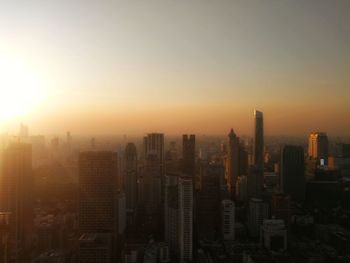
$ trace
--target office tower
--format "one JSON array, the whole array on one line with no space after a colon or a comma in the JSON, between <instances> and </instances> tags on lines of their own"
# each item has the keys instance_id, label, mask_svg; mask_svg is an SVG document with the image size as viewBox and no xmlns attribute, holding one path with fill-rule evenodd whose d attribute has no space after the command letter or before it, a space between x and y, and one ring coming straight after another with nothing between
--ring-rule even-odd
<instances>
[{"instance_id":1,"label":"office tower","mask_svg":"<svg viewBox=\"0 0 350 263\"><path fill-rule=\"evenodd\" d=\"M90 254L94 251L99 251L101 248L104 252L115 251L113 248L116 242L118 222L118 185L117 175L118 169L118 155L109 151L88 151L79 153L79 232L82 237L80 241L80 250L79 252L80 262L105 262L103 261L84 261L83 258L93 258ZM106 258L113 261L113 255L111 252ZM106 247L110 244L110 249Z\"/></svg>"},{"instance_id":2,"label":"office tower","mask_svg":"<svg viewBox=\"0 0 350 263\"><path fill-rule=\"evenodd\" d=\"M319 160L323 160L324 164L327 162L328 156L328 137L326 133L322 132L311 132L309 136L308 154L310 158Z\"/></svg>"},{"instance_id":3,"label":"office tower","mask_svg":"<svg viewBox=\"0 0 350 263\"><path fill-rule=\"evenodd\" d=\"M170 254L175 258L179 253L179 241L178 243L179 236L178 232L179 216L179 192L177 183L170 185L166 186L165 211L165 215L164 220L165 218L164 226L165 224L165 240L169 246Z\"/></svg>"},{"instance_id":4,"label":"office tower","mask_svg":"<svg viewBox=\"0 0 350 263\"><path fill-rule=\"evenodd\" d=\"M144 161L146 161L148 156L151 154L152 155L156 155L157 159L158 159L162 169L161 171L163 171L164 167L164 134L158 133L149 133L151 134L147 134L144 138Z\"/></svg>"},{"instance_id":5,"label":"office tower","mask_svg":"<svg viewBox=\"0 0 350 263\"><path fill-rule=\"evenodd\" d=\"M254 197L255 198L261 198L262 196L262 192L263 188L262 183L262 175L261 170L254 165L252 166L250 166L248 170L247 182L248 190L248 198Z\"/></svg>"},{"instance_id":6,"label":"office tower","mask_svg":"<svg viewBox=\"0 0 350 263\"><path fill-rule=\"evenodd\" d=\"M291 217L290 199L290 195L280 194L274 194L271 199L271 205L270 203L271 211L271 217L276 219L280 219L284 220L286 226L288 227L290 223Z\"/></svg>"},{"instance_id":7,"label":"office tower","mask_svg":"<svg viewBox=\"0 0 350 263\"><path fill-rule=\"evenodd\" d=\"M222 235L224 240L228 240L233 241L235 238L235 205L233 201L229 200L223 200L221 206L221 217L222 223L221 221Z\"/></svg>"},{"instance_id":8,"label":"office tower","mask_svg":"<svg viewBox=\"0 0 350 263\"><path fill-rule=\"evenodd\" d=\"M240 170L239 165L239 151L240 146L239 143L239 139L234 132L232 128L228 136L229 137L228 146L228 150L227 171L227 176L228 190L229 190L231 194L231 198L235 199L236 197L236 185L237 179L239 175Z\"/></svg>"},{"instance_id":9,"label":"office tower","mask_svg":"<svg viewBox=\"0 0 350 263\"><path fill-rule=\"evenodd\" d=\"M287 248L287 232L284 221L282 220L275 219L272 219L268 220L264 220L261 229L261 243L263 247L271 251L279 252L280 250L285 251Z\"/></svg>"},{"instance_id":10,"label":"office tower","mask_svg":"<svg viewBox=\"0 0 350 263\"><path fill-rule=\"evenodd\" d=\"M128 143L125 149L124 158L124 178L125 186L126 202L126 206L127 210L131 212L135 210L137 205L138 181L137 183L138 178L138 174L137 172L138 168L137 159L137 154L136 147L134 143Z\"/></svg>"},{"instance_id":11,"label":"office tower","mask_svg":"<svg viewBox=\"0 0 350 263\"><path fill-rule=\"evenodd\" d=\"M96 141L95 137L92 137L90 141L90 145L91 149L95 149L96 147Z\"/></svg>"},{"instance_id":12,"label":"office tower","mask_svg":"<svg viewBox=\"0 0 350 263\"><path fill-rule=\"evenodd\" d=\"M248 154L243 143L240 143L239 152L239 174L240 176L249 174L248 173L248 166L249 168L248 159Z\"/></svg>"},{"instance_id":13,"label":"office tower","mask_svg":"<svg viewBox=\"0 0 350 263\"><path fill-rule=\"evenodd\" d=\"M140 203L145 210L147 214L153 214L157 212L161 207L161 201L162 203L161 196L161 176L159 160L156 154L149 153L145 163L140 172Z\"/></svg>"},{"instance_id":14,"label":"office tower","mask_svg":"<svg viewBox=\"0 0 350 263\"><path fill-rule=\"evenodd\" d=\"M179 184L178 188L179 192L179 222L178 226L179 232L179 250L180 262L191 262L193 257L193 179L189 177L179 177Z\"/></svg>"},{"instance_id":15,"label":"office tower","mask_svg":"<svg viewBox=\"0 0 350 263\"><path fill-rule=\"evenodd\" d=\"M286 194L290 195L293 200L299 201L304 199L305 193L305 177L304 172L305 168L304 159L304 152L302 146L297 146L287 145L283 147L281 155L281 160L280 181L281 191Z\"/></svg>"},{"instance_id":16,"label":"office tower","mask_svg":"<svg viewBox=\"0 0 350 263\"><path fill-rule=\"evenodd\" d=\"M192 177L194 180L195 176L195 135L183 135L183 146L182 150L183 154L182 155L182 172L187 175Z\"/></svg>"},{"instance_id":17,"label":"office tower","mask_svg":"<svg viewBox=\"0 0 350 263\"><path fill-rule=\"evenodd\" d=\"M263 171L264 159L264 141L263 120L263 113L259 111L255 110L254 113L255 120L254 124L255 124L254 138L253 157L254 161L254 165L259 169Z\"/></svg>"},{"instance_id":18,"label":"office tower","mask_svg":"<svg viewBox=\"0 0 350 263\"><path fill-rule=\"evenodd\" d=\"M205 163L200 165L200 186L196 201L196 226L199 238L214 237L215 233L220 232L220 212L221 190L221 179L224 175L224 168L222 165L212 164L207 164Z\"/></svg>"},{"instance_id":19,"label":"office tower","mask_svg":"<svg viewBox=\"0 0 350 263\"><path fill-rule=\"evenodd\" d=\"M148 162L149 156L152 155L152 159L157 160L158 166L158 172L160 180L160 190L161 200L164 201L165 178L165 163L164 142L164 134L158 133L149 133L151 134L147 134L144 138L144 153L143 160L144 165ZM152 165L155 165L154 161Z\"/></svg>"},{"instance_id":20,"label":"office tower","mask_svg":"<svg viewBox=\"0 0 350 263\"><path fill-rule=\"evenodd\" d=\"M255 170L254 174L255 176L254 180L256 181L255 184L254 197L261 197L264 183L263 181L264 165L264 138L263 117L263 113L259 111L255 110L254 113L254 125L255 129L254 134L253 159L254 167L255 165Z\"/></svg>"},{"instance_id":21,"label":"office tower","mask_svg":"<svg viewBox=\"0 0 350 263\"><path fill-rule=\"evenodd\" d=\"M32 150L31 145L20 143L12 143L3 151L2 164L2 174L0 178L0 203L1 201L0 211L5 211L11 213L11 222L12 226L10 235L12 247L11 253L15 262L20 262L28 249L27 244L30 244L31 235L33 224L33 198L32 160Z\"/></svg>"},{"instance_id":22,"label":"office tower","mask_svg":"<svg viewBox=\"0 0 350 263\"><path fill-rule=\"evenodd\" d=\"M260 233L260 228L262 224L264 219L268 219L269 215L269 207L267 203L260 199L255 198L251 198L249 204L249 213L248 217L249 225L249 230L252 237L258 237Z\"/></svg>"},{"instance_id":23,"label":"office tower","mask_svg":"<svg viewBox=\"0 0 350 263\"><path fill-rule=\"evenodd\" d=\"M3 263L9 263L11 257L10 253L11 249L10 236L11 224L10 219L11 221L11 213L5 212L0 212L0 262Z\"/></svg>"},{"instance_id":24,"label":"office tower","mask_svg":"<svg viewBox=\"0 0 350 263\"><path fill-rule=\"evenodd\" d=\"M248 199L248 176L244 175L243 175L238 178L236 186L236 198L241 201L247 201Z\"/></svg>"}]
</instances>

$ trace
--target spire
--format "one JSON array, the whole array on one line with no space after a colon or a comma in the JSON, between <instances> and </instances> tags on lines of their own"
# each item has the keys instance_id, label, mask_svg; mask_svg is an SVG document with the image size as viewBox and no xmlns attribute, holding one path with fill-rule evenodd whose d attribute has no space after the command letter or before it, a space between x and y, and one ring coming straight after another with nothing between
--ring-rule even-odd
<instances>
[{"instance_id":1,"label":"spire","mask_svg":"<svg viewBox=\"0 0 350 263\"><path fill-rule=\"evenodd\" d=\"M229 138L231 139L236 137L236 135L231 127L230 133L228 135Z\"/></svg>"}]
</instances>

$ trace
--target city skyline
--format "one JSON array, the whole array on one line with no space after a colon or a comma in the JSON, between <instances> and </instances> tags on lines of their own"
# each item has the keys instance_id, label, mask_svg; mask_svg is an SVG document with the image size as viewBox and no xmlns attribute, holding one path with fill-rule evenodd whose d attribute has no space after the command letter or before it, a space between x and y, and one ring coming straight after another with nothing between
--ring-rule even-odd
<instances>
[{"instance_id":1,"label":"city skyline","mask_svg":"<svg viewBox=\"0 0 350 263\"><path fill-rule=\"evenodd\" d=\"M285 1L281 2L271 1L222 1L218 4L208 1L186 3L181 1L146 2L142 3L118 1L76 1L49 2L33 1L29 3L18 1L5 1L0 4L0 84L2 92L0 122L0 133L17 131L18 123L23 122L29 125L34 133L61 134L68 130L75 134L123 134L138 135L154 130L168 134L201 133L217 135L224 134L232 127L239 134L253 135L252 112L255 108L265 113L265 135L305 135L312 131L324 131L333 136L349 134L350 129L348 100L350 79L348 75L350 47L349 17L350 5L349 1Z\"/></svg>"}]
</instances>

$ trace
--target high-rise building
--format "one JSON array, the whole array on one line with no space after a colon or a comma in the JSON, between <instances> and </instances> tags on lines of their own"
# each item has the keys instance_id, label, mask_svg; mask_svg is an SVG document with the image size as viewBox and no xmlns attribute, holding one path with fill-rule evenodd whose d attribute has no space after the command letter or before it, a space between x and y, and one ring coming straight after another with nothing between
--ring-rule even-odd
<instances>
[{"instance_id":1,"label":"high-rise building","mask_svg":"<svg viewBox=\"0 0 350 263\"><path fill-rule=\"evenodd\" d=\"M309 136L308 156L312 159L314 159L323 160L324 164L327 162L328 156L328 146L329 146L327 133L322 132L311 132Z\"/></svg>"},{"instance_id":2,"label":"high-rise building","mask_svg":"<svg viewBox=\"0 0 350 263\"><path fill-rule=\"evenodd\" d=\"M252 198L249 203L249 217L248 215L249 223L249 228L251 236L256 237L258 237L260 233L260 228L262 224L264 219L268 219L269 215L269 207L267 203L260 199L254 198Z\"/></svg>"},{"instance_id":3,"label":"high-rise building","mask_svg":"<svg viewBox=\"0 0 350 263\"><path fill-rule=\"evenodd\" d=\"M241 201L247 201L248 199L248 176L244 175L243 175L239 177L236 184L236 198Z\"/></svg>"},{"instance_id":4,"label":"high-rise building","mask_svg":"<svg viewBox=\"0 0 350 263\"><path fill-rule=\"evenodd\" d=\"M221 210L221 217L222 223L221 221L222 235L224 240L228 240L233 241L235 238L235 206L233 201L229 200L224 200L222 201Z\"/></svg>"},{"instance_id":5,"label":"high-rise building","mask_svg":"<svg viewBox=\"0 0 350 263\"><path fill-rule=\"evenodd\" d=\"M248 198L254 197L255 198L261 198L262 196L263 187L262 182L262 174L260 169L254 165L253 165L248 168L247 184L248 194Z\"/></svg>"},{"instance_id":6,"label":"high-rise building","mask_svg":"<svg viewBox=\"0 0 350 263\"><path fill-rule=\"evenodd\" d=\"M151 134L147 134L144 138L144 142L143 147L144 147L143 158L143 164L146 165L150 158L154 159L152 160L157 160L158 170L158 175L160 179L160 190L161 200L164 201L165 190L165 163L164 140L164 134L160 133L149 133ZM153 165L155 165L155 162L153 162ZM152 157L148 157L151 155Z\"/></svg>"},{"instance_id":7,"label":"high-rise building","mask_svg":"<svg viewBox=\"0 0 350 263\"><path fill-rule=\"evenodd\" d=\"M138 173L137 153L135 144L131 143L128 143L125 150L124 157L124 178L125 186L126 202L126 206L127 210L131 212L134 211L137 205L138 184L137 180L138 180Z\"/></svg>"},{"instance_id":8,"label":"high-rise building","mask_svg":"<svg viewBox=\"0 0 350 263\"><path fill-rule=\"evenodd\" d=\"M255 129L254 134L253 160L253 161L257 175L255 179L256 181L256 190L254 194L257 195L254 197L261 197L262 192L263 188L263 184L264 162L264 136L263 117L263 113L259 111L255 110L254 113L254 125Z\"/></svg>"},{"instance_id":9,"label":"high-rise building","mask_svg":"<svg viewBox=\"0 0 350 263\"><path fill-rule=\"evenodd\" d=\"M254 124L255 129L254 134L254 142L253 153L254 165L258 167L259 169L263 170L264 160L264 138L263 117L263 113L259 111L255 110L254 113Z\"/></svg>"},{"instance_id":10,"label":"high-rise building","mask_svg":"<svg viewBox=\"0 0 350 263\"><path fill-rule=\"evenodd\" d=\"M179 192L177 183L174 185L167 185L166 189L165 218L164 216L165 222L164 221L165 229L165 240L169 246L170 254L174 257L178 256L179 252L179 241L178 243L179 235L178 231L179 217Z\"/></svg>"},{"instance_id":11,"label":"high-rise building","mask_svg":"<svg viewBox=\"0 0 350 263\"><path fill-rule=\"evenodd\" d=\"M239 154L240 148L239 139L234 132L232 128L228 136L229 137L228 144L228 149L227 170L227 174L228 190L229 190L231 194L231 198L235 199L236 197L236 184L239 174L240 170L239 165Z\"/></svg>"},{"instance_id":12,"label":"high-rise building","mask_svg":"<svg viewBox=\"0 0 350 263\"><path fill-rule=\"evenodd\" d=\"M118 158L117 154L109 151L88 151L79 153L79 232L82 237L80 241L80 250L79 252L80 262L111 262L107 260L113 260L113 248L116 243L117 232L118 228L118 182L117 178L118 174ZM98 260L92 261L92 258L98 258L98 256L91 257L90 253L100 253L101 248L104 253L110 252L109 255L102 257L107 259L103 261ZM111 246L109 250L109 243ZM86 258L86 261L82 260Z\"/></svg>"},{"instance_id":13,"label":"high-rise building","mask_svg":"<svg viewBox=\"0 0 350 263\"><path fill-rule=\"evenodd\" d=\"M224 166L216 164L211 164L203 163L200 167L200 187L196 197L196 225L197 231L199 238L214 237L216 233L220 231L220 212L221 190L221 179L224 174Z\"/></svg>"},{"instance_id":14,"label":"high-rise building","mask_svg":"<svg viewBox=\"0 0 350 263\"><path fill-rule=\"evenodd\" d=\"M140 172L140 190L139 197L140 203L145 210L147 214L152 214L157 213L161 206L160 205L162 202L161 195L162 191L161 186L162 181L159 160L156 154L148 154L146 161Z\"/></svg>"},{"instance_id":15,"label":"high-rise building","mask_svg":"<svg viewBox=\"0 0 350 263\"><path fill-rule=\"evenodd\" d=\"M26 244L30 244L31 235L33 224L33 206L32 193L33 189L32 166L32 150L31 145L20 143L12 143L4 150L2 160L2 174L0 178L0 211L5 211L11 213L11 229L10 236L12 247L11 252L14 262L21 262L23 256L26 250L29 249Z\"/></svg>"},{"instance_id":16,"label":"high-rise building","mask_svg":"<svg viewBox=\"0 0 350 263\"><path fill-rule=\"evenodd\" d=\"M158 133L149 133L151 134L147 134L144 138L144 161L146 161L149 155L156 155L159 162L162 167L162 172L164 168L164 161L165 157L164 150L164 134Z\"/></svg>"},{"instance_id":17,"label":"high-rise building","mask_svg":"<svg viewBox=\"0 0 350 263\"><path fill-rule=\"evenodd\" d=\"M194 180L195 176L195 135L183 135L183 145L182 152L183 150L182 163L182 172L187 175L192 177Z\"/></svg>"},{"instance_id":18,"label":"high-rise building","mask_svg":"<svg viewBox=\"0 0 350 263\"><path fill-rule=\"evenodd\" d=\"M302 146L297 146L287 145L283 147L281 155L280 176L280 185L282 193L290 195L293 200L303 200L305 195L305 173L304 152Z\"/></svg>"},{"instance_id":19,"label":"high-rise building","mask_svg":"<svg viewBox=\"0 0 350 263\"><path fill-rule=\"evenodd\" d=\"M178 226L179 232L179 250L180 262L191 262L193 258L193 178L187 177L179 177L179 184L178 188L179 194L178 193L179 201L179 222Z\"/></svg>"},{"instance_id":20,"label":"high-rise building","mask_svg":"<svg viewBox=\"0 0 350 263\"><path fill-rule=\"evenodd\" d=\"M0 262L3 263L9 263L11 258L11 253L10 255L11 248L10 237L11 221L11 213L5 212L0 212Z\"/></svg>"},{"instance_id":21,"label":"high-rise building","mask_svg":"<svg viewBox=\"0 0 350 263\"><path fill-rule=\"evenodd\" d=\"M115 230L116 212L114 208L116 207L116 200L118 188L117 181L117 170L118 172L117 154L109 151L88 151L79 153L79 229L81 233L87 233L110 232Z\"/></svg>"}]
</instances>

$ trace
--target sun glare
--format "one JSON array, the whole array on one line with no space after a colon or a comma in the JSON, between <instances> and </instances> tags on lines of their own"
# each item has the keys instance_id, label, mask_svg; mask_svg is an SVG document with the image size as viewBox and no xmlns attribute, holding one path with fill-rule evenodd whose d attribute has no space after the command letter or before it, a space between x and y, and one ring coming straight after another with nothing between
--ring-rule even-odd
<instances>
[{"instance_id":1,"label":"sun glare","mask_svg":"<svg viewBox=\"0 0 350 263\"><path fill-rule=\"evenodd\" d=\"M0 55L0 121L4 121L26 115L34 110L45 97L45 90L41 80L29 66L21 61L15 59Z\"/></svg>"}]
</instances>

